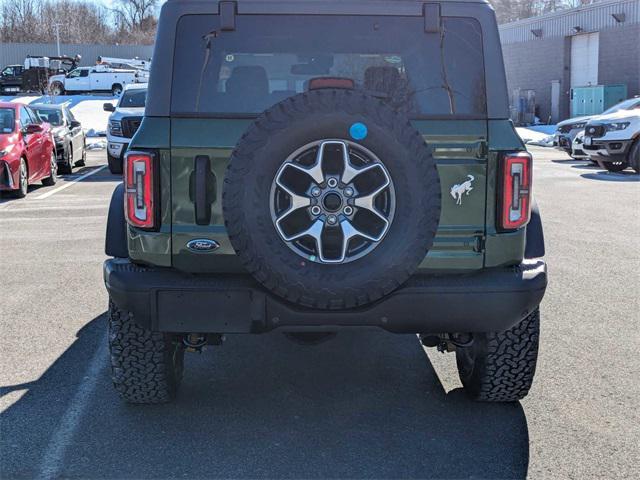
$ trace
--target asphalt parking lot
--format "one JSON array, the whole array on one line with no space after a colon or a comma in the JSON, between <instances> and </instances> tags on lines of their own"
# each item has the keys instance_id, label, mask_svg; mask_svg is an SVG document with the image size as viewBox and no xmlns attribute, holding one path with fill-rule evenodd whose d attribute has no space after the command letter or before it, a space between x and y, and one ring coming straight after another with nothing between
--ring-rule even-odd
<instances>
[{"instance_id":1,"label":"asphalt parking lot","mask_svg":"<svg viewBox=\"0 0 640 480\"><path fill-rule=\"evenodd\" d=\"M640 478L640 369L638 324L640 317L640 178L630 173L609 174L548 149L534 148L536 194L544 222L551 282L542 307L542 342L536 382L528 398L516 405L475 404L466 399L457 380L453 356L424 351L414 335L397 336L377 331L340 333L335 340L310 348L291 343L278 333L261 336L230 336L225 344L187 357L184 383L176 404L138 408L123 404L112 390L109 379L105 313L107 301L101 277L104 227L109 197L119 179L107 173L105 153L90 152L87 166L52 187L33 187L25 200L0 197L0 293L1 478L207 478L579 478Z\"/></svg>"}]
</instances>

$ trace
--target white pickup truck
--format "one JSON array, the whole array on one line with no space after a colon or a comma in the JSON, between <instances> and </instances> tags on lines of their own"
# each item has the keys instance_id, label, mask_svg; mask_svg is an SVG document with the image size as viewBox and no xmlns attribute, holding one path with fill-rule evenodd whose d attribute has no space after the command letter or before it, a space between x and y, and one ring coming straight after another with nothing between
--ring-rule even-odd
<instances>
[{"instance_id":1,"label":"white pickup truck","mask_svg":"<svg viewBox=\"0 0 640 480\"><path fill-rule=\"evenodd\" d=\"M66 93L97 92L110 92L116 96L120 95L126 85L145 82L146 80L139 70L130 69L117 69L102 65L98 65L91 67L83 67L77 68L64 75L55 75L50 77L49 82L49 90L52 95L62 95Z\"/></svg>"}]
</instances>

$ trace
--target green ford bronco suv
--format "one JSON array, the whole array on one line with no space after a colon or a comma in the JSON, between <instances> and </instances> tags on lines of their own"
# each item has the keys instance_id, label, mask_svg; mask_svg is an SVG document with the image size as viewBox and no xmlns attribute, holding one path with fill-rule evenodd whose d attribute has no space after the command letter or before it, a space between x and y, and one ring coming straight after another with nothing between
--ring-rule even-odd
<instances>
[{"instance_id":1,"label":"green ford bronco suv","mask_svg":"<svg viewBox=\"0 0 640 480\"><path fill-rule=\"evenodd\" d=\"M509 120L505 74L494 11L486 1L350 0L168 0L161 12L145 117L126 154L124 181L114 192L108 217L104 277L109 296L109 337L113 384L123 399L135 403L157 403L172 400L182 378L184 353L222 342L225 334L262 333L276 329L301 342L319 341L343 328L379 327L393 333L418 334L423 344L455 352L462 385L472 398L484 401L515 401L527 395L535 372L540 324L539 308L547 283L542 226L532 198L532 161Z\"/></svg>"}]
</instances>

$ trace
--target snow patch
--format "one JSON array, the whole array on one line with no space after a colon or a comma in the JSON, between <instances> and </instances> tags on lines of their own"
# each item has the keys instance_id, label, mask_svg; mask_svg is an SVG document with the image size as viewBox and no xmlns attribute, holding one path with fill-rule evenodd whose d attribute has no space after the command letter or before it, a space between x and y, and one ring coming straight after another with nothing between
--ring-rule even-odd
<instances>
[{"instance_id":1,"label":"snow patch","mask_svg":"<svg viewBox=\"0 0 640 480\"><path fill-rule=\"evenodd\" d=\"M548 147L553 147L554 135L547 132L555 133L555 126L549 126L545 125L545 126L531 127L523 128L525 127L516 127L516 131L524 143L530 145L534 145ZM543 127L548 131L538 131Z\"/></svg>"},{"instance_id":2,"label":"snow patch","mask_svg":"<svg viewBox=\"0 0 640 480\"><path fill-rule=\"evenodd\" d=\"M66 104L76 118L82 125L87 137L105 137L110 112L103 111L103 103L117 104L118 98L111 96L81 95L65 96L52 96L46 95L44 96L0 97L0 101L6 101L25 104L39 103L46 104L55 104L57 105Z\"/></svg>"},{"instance_id":3,"label":"snow patch","mask_svg":"<svg viewBox=\"0 0 640 480\"><path fill-rule=\"evenodd\" d=\"M92 151L105 150L107 147L107 141L104 139L95 139L88 137L86 143L86 148L88 151Z\"/></svg>"}]
</instances>

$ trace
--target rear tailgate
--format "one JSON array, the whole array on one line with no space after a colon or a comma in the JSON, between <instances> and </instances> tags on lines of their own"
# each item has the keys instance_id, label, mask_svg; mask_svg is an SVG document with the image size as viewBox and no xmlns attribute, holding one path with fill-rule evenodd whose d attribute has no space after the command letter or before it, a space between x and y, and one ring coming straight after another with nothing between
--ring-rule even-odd
<instances>
[{"instance_id":1,"label":"rear tailgate","mask_svg":"<svg viewBox=\"0 0 640 480\"><path fill-rule=\"evenodd\" d=\"M171 125L172 148L171 154L172 242L173 266L184 270L198 272L237 271L241 268L236 261L233 249L227 237L222 214L222 192L225 171L234 146L251 122L247 120L173 118ZM433 149L438 166L442 190L442 211L440 225L433 247L421 268L475 270L483 267L482 242L485 232L487 169L486 122L481 120L424 121L412 122ZM195 160L200 154L209 157L210 177L213 181L212 193L214 197L210 220L207 225L198 225L195 221L196 212L192 189ZM213 239L221 245L216 255L206 256L187 249L188 242L201 238ZM459 199L451 194L452 187L469 181L472 188Z\"/></svg>"}]
</instances>

